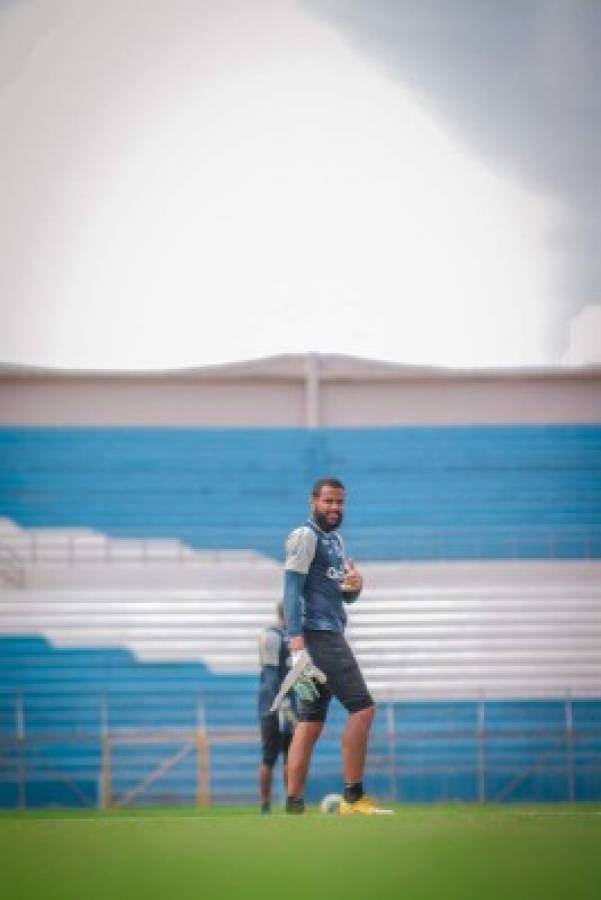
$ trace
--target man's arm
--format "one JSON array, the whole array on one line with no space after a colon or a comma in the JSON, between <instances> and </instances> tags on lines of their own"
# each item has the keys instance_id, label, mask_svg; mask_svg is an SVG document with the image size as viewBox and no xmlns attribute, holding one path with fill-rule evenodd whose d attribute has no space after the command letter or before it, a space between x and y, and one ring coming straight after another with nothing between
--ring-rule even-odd
<instances>
[{"instance_id":1,"label":"man's arm","mask_svg":"<svg viewBox=\"0 0 601 900\"><path fill-rule=\"evenodd\" d=\"M302 649L304 645L302 630L302 613L303 591L306 580L306 575L295 571L285 570L284 579L284 611L286 626L289 637L290 649L295 652Z\"/></svg>"},{"instance_id":2,"label":"man's arm","mask_svg":"<svg viewBox=\"0 0 601 900\"><path fill-rule=\"evenodd\" d=\"M314 557L317 540L312 528L303 526L294 530L289 536L286 542L286 554L284 580L284 610L286 626L289 637L291 650L296 653L304 648L304 641L302 631L303 593L309 568Z\"/></svg>"}]
</instances>

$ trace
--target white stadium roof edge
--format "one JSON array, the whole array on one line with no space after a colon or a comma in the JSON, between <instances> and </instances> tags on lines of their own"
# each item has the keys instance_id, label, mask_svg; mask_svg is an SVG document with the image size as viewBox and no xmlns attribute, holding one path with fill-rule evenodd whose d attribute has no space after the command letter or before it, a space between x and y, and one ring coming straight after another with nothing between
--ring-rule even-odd
<instances>
[{"instance_id":1,"label":"white stadium roof edge","mask_svg":"<svg viewBox=\"0 0 601 900\"><path fill-rule=\"evenodd\" d=\"M558 365L554 366L492 367L462 368L404 364L342 354L309 352L302 354L284 354L212 365L174 368L112 369L96 369L49 367L14 363L0 363L0 377L49 377L74 378L89 377L106 379L117 378L160 378L237 379L246 377L265 379L305 379L308 369L317 367L320 380L347 380L452 379L545 378L567 378L571 379L601 377L601 364L592 364L577 366Z\"/></svg>"},{"instance_id":2,"label":"white stadium roof edge","mask_svg":"<svg viewBox=\"0 0 601 900\"><path fill-rule=\"evenodd\" d=\"M24 365L0 364L0 426L100 426L292 428L362 428L375 427L544 424L601 424L601 369L600 365L477 369L459 369L405 365L338 354L309 353L282 355L217 365L173 369L117 370L57 369Z\"/></svg>"}]
</instances>

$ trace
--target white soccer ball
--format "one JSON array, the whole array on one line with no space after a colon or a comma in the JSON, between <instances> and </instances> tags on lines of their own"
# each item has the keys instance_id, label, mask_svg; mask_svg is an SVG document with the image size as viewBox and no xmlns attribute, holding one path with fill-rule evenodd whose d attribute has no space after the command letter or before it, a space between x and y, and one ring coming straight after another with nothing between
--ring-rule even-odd
<instances>
[{"instance_id":1,"label":"white soccer ball","mask_svg":"<svg viewBox=\"0 0 601 900\"><path fill-rule=\"evenodd\" d=\"M320 807L322 813L327 814L337 814L339 811L340 803L342 799L341 795L337 793L330 793L321 800Z\"/></svg>"}]
</instances>

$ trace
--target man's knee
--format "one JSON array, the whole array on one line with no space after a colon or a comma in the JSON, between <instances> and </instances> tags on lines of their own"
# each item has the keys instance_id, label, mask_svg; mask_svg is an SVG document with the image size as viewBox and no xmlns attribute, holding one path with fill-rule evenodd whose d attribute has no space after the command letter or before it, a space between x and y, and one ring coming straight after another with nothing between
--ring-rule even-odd
<instances>
[{"instance_id":1,"label":"man's knee","mask_svg":"<svg viewBox=\"0 0 601 900\"><path fill-rule=\"evenodd\" d=\"M298 753L310 753L314 745L318 739L323 729L324 723L320 721L302 721L297 723L295 728L291 746L288 756L289 762L291 755L294 760Z\"/></svg>"},{"instance_id":2,"label":"man's knee","mask_svg":"<svg viewBox=\"0 0 601 900\"><path fill-rule=\"evenodd\" d=\"M370 726L375 715L375 706L372 702L370 706L365 706L358 710L352 711L349 715L358 723L360 723L366 727Z\"/></svg>"},{"instance_id":3,"label":"man's knee","mask_svg":"<svg viewBox=\"0 0 601 900\"><path fill-rule=\"evenodd\" d=\"M297 733L305 740L309 740L314 743L320 735L323 729L324 725L323 721L319 721L302 721L297 723L295 730L295 737Z\"/></svg>"},{"instance_id":4,"label":"man's knee","mask_svg":"<svg viewBox=\"0 0 601 900\"><path fill-rule=\"evenodd\" d=\"M265 769L271 770L274 768L277 758L277 754L272 751L263 752L261 764Z\"/></svg>"}]
</instances>

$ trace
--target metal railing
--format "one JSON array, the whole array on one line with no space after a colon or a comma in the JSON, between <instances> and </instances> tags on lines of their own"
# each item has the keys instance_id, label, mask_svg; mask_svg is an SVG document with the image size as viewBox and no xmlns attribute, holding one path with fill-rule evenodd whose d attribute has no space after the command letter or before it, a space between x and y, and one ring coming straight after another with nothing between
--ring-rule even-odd
<instances>
[{"instance_id":1,"label":"metal railing","mask_svg":"<svg viewBox=\"0 0 601 900\"><path fill-rule=\"evenodd\" d=\"M255 802L260 731L253 720L255 691L246 691L238 699L245 714L238 724L225 714L232 695L199 693L187 698L197 711L189 724L174 724L156 714L152 723L123 724L123 720L148 704L148 698L136 695L87 698L87 725L69 718L68 709L76 695L48 695L43 702L20 691L1 693L0 782L6 805L22 809L45 804L107 807L143 804L210 804ZM565 801L598 800L601 769L601 699L594 701L597 711L578 722L574 711L580 701L567 697L544 706L545 716L528 720L528 701L522 701L522 719L503 722L498 718L504 701L477 700L452 705L441 715L441 703L420 704L420 716L411 715L415 702L382 701L371 738L367 778L379 795L393 801L440 801L503 802L516 799ZM344 717L334 714L314 755L309 782L320 795L340 788L339 744ZM54 717L54 726L41 724ZM36 711L28 715L28 705Z\"/></svg>"}]
</instances>

